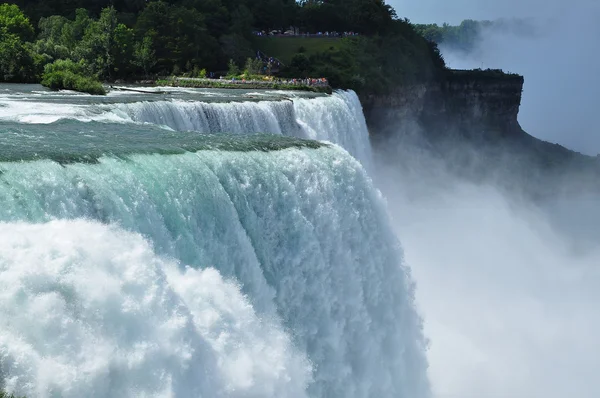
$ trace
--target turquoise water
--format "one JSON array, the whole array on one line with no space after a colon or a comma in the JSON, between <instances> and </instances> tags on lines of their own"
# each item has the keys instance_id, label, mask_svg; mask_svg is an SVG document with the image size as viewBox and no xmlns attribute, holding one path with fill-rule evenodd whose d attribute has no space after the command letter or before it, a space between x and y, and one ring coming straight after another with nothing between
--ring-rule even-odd
<instances>
[{"instance_id":1,"label":"turquoise water","mask_svg":"<svg viewBox=\"0 0 600 398\"><path fill-rule=\"evenodd\" d=\"M253 134L238 136L223 134L211 134L186 131L182 132L171 131L149 124L119 124L96 122L84 123L72 120L62 120L54 123L39 125L29 125L12 122L0 122L0 162L48 159L62 164L76 162L97 162L100 157L105 156L121 157L133 154L177 154L207 150L236 151L268 151L289 148L316 148L326 145L319 142L292 137L263 134Z\"/></svg>"},{"instance_id":2,"label":"turquoise water","mask_svg":"<svg viewBox=\"0 0 600 398\"><path fill-rule=\"evenodd\" d=\"M6 390L31 397L311 397L316 398L429 397L429 385L426 375L425 342L414 304L414 288L400 245L390 227L385 207L365 168L370 151L364 119L352 92L325 97L260 102L212 103L192 99L98 103L90 96L72 102L72 94L36 93L31 89L0 96L0 378Z\"/></svg>"},{"instance_id":3,"label":"turquoise water","mask_svg":"<svg viewBox=\"0 0 600 398\"><path fill-rule=\"evenodd\" d=\"M342 91L329 95L315 95L298 92L226 90L170 89L169 94L134 94L127 92L110 92L107 98L73 93L48 91L39 86L0 85L0 123L8 123L8 127L27 130L31 127L34 131L83 132L93 129L95 133L131 134L136 133L152 134L158 128L172 131L235 135L268 134L331 142L340 145L369 169L372 162L368 131L359 100L355 93ZM35 130L34 126L45 124L56 124L45 129ZM82 125L74 122L99 122L103 125ZM146 129L140 129L135 125L151 126ZM107 126L110 124L125 124L129 126ZM161 90L161 88L145 88L149 90ZM90 141L89 147L95 145Z\"/></svg>"}]
</instances>

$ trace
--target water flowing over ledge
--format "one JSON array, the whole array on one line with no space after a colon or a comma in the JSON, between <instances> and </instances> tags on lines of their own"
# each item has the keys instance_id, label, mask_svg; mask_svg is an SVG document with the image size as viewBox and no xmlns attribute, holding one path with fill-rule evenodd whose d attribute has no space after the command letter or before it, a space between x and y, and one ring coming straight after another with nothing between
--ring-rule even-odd
<instances>
[{"instance_id":1,"label":"water flowing over ledge","mask_svg":"<svg viewBox=\"0 0 600 398\"><path fill-rule=\"evenodd\" d=\"M358 98L353 92L338 92L331 96L243 101L201 101L183 96L143 102L139 97L110 98L99 104L90 97L60 93L0 96L0 135L5 144L0 151L0 384L9 391L38 397L121 396L152 396L363 398L375 397L428 398L424 336L414 305L414 287L379 194L367 174L372 159L368 133Z\"/></svg>"},{"instance_id":2,"label":"water flowing over ledge","mask_svg":"<svg viewBox=\"0 0 600 398\"><path fill-rule=\"evenodd\" d=\"M94 103L92 97L77 95L38 94L26 97L14 95L0 96L0 132L6 128L2 123L15 122L22 124L46 124L64 120L153 125L178 131L193 131L202 133L243 135L248 134L273 134L331 142L340 145L370 169L372 162L369 135L359 99L353 91L339 91L331 95L306 98L292 93L285 95L247 93L243 95L228 97L226 102L221 102L223 93L216 90L212 97L199 97L185 92L180 95L150 101L143 95L117 97L108 99L102 103ZM112 127L113 131L121 128Z\"/></svg>"},{"instance_id":3,"label":"water flowing over ledge","mask_svg":"<svg viewBox=\"0 0 600 398\"><path fill-rule=\"evenodd\" d=\"M155 126L130 124L125 126L94 122L89 122L85 134L79 131L81 123L69 120L65 120L48 125L34 125L4 124L2 135L2 147L0 151L0 162L16 162L38 160L51 160L61 164L66 164L78 162L98 163L101 157L111 157L126 158L131 155L148 154L181 154L186 152L215 151L247 152L252 151L267 152L290 148L303 149L314 149L330 145L318 141L267 134L252 134L237 136L226 134L209 134L193 132L182 132L166 131Z\"/></svg>"},{"instance_id":4,"label":"water flowing over ledge","mask_svg":"<svg viewBox=\"0 0 600 398\"><path fill-rule=\"evenodd\" d=\"M176 155L132 155L128 159L100 158L97 164L74 163L62 166L50 161L1 163L0 212L3 235L0 262L0 320L0 365L7 384L17 391L46 397L55 392L65 397L97 394L86 388L98 388L98 396L135 396L135 384L150 396L164 396L164 390L183 397L202 388L208 396L273 397L287 396L334 397L419 397L427 395L426 364L420 321L413 307L412 284L377 191L358 162L336 146L305 150L289 149L271 152L238 152L206 151ZM247 305L228 281L221 281L216 271L225 278L235 278L249 301ZM210 301L229 292L232 308ZM235 350L226 347L227 338L244 342ZM214 376L198 376L199 369L208 367ZM152 251L140 238L122 230L140 233L151 245ZM59 347L67 341L74 341L65 352ZM312 364L312 381L306 372L308 361ZM42 343L59 335L50 347ZM161 257L177 259L179 267ZM207 293L197 294L193 289L209 289ZM232 365L213 368L214 362ZM255 316L266 323L256 324Z\"/></svg>"}]
</instances>

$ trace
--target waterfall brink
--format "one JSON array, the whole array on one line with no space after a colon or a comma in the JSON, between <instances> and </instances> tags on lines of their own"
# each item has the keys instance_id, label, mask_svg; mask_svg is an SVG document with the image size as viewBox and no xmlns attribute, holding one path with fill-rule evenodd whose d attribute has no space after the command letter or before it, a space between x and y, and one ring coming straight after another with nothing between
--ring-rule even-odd
<instances>
[{"instance_id":1,"label":"waterfall brink","mask_svg":"<svg viewBox=\"0 0 600 398\"><path fill-rule=\"evenodd\" d=\"M247 134L264 133L327 141L340 145L360 161L370 171L372 162L369 135L359 99L354 91L338 91L332 95L312 98L290 97L286 100L243 101L219 102L191 99L177 99L150 101L138 100L103 104L87 103L79 98L64 97L70 102L44 102L43 98L37 102L23 101L21 97L12 98L8 101L0 98L0 121L8 120L31 124L52 123L62 119L73 119L79 121L97 121L109 123L139 123L159 125L178 131L192 131L206 133L243 135Z\"/></svg>"},{"instance_id":2,"label":"waterfall brink","mask_svg":"<svg viewBox=\"0 0 600 398\"><path fill-rule=\"evenodd\" d=\"M192 101L173 101L141 102L117 105L113 112L134 121L162 125L181 131L190 131L239 134L260 133L280 134L312 139L329 141L343 147L369 168L371 164L371 151L366 123L358 96L352 91L339 91L330 96L313 98L294 98L290 101L235 102L223 103L211 103Z\"/></svg>"},{"instance_id":3,"label":"waterfall brink","mask_svg":"<svg viewBox=\"0 0 600 398\"><path fill-rule=\"evenodd\" d=\"M372 155L367 126L359 98L354 91L338 91L330 97L309 100L305 99L299 99L294 102L295 113L298 121L306 138L329 141L341 146L363 163L367 170L371 170L372 160Z\"/></svg>"},{"instance_id":4,"label":"waterfall brink","mask_svg":"<svg viewBox=\"0 0 600 398\"><path fill-rule=\"evenodd\" d=\"M129 118L133 121L166 126L178 131L196 131L206 133L220 133L243 134L258 133L283 134L284 131L291 135L300 136L302 132L295 120L293 103L289 101L235 102L221 103L213 103L194 101L173 100L167 101L141 102L118 104L114 107L110 105L110 111L124 118Z\"/></svg>"},{"instance_id":5,"label":"waterfall brink","mask_svg":"<svg viewBox=\"0 0 600 398\"><path fill-rule=\"evenodd\" d=\"M390 227L382 201L360 163L336 146L240 152L205 150L177 155L131 155L120 158L102 157L94 164L74 163L61 165L49 160L0 163L0 374L8 390L34 397L133 396L275 397L354 398L381 397L420 398L429 396L421 322L413 306L413 286L398 243Z\"/></svg>"}]
</instances>

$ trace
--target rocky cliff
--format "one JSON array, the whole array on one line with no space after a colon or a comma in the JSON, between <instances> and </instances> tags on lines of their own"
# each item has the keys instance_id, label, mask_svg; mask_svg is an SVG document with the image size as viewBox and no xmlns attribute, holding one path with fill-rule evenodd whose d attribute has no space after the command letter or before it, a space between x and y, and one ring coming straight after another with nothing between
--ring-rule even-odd
<instances>
[{"instance_id":1,"label":"rocky cliff","mask_svg":"<svg viewBox=\"0 0 600 398\"><path fill-rule=\"evenodd\" d=\"M437 130L447 133L449 129L471 135L491 131L502 134L517 134L521 132L517 119L524 80L522 76L505 74L498 71L449 71L444 79L435 82L399 88L386 95L369 95L361 98L367 120L373 135L397 133L409 125L417 123L429 131Z\"/></svg>"},{"instance_id":2,"label":"rocky cliff","mask_svg":"<svg viewBox=\"0 0 600 398\"><path fill-rule=\"evenodd\" d=\"M559 145L539 140L523 131L517 121L524 81L523 77L493 70L477 71L449 71L445 77L435 82L399 88L386 95L361 96L361 100L375 151L380 158L390 160L390 164L406 163L423 156L437 159L444 164L444 168L451 169L464 176L479 181L493 179L508 187L516 187L536 196L555 194L563 189L580 190L600 179L600 161L569 150ZM570 182L575 172L578 176L576 185ZM415 163L403 165L409 168ZM582 177L584 170L586 178Z\"/></svg>"}]
</instances>

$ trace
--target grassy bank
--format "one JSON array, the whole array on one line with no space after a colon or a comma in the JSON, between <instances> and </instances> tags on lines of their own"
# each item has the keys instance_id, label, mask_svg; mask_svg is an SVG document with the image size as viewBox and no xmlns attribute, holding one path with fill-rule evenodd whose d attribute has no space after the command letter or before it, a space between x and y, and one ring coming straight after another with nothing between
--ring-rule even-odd
<instances>
[{"instance_id":1,"label":"grassy bank","mask_svg":"<svg viewBox=\"0 0 600 398\"><path fill-rule=\"evenodd\" d=\"M309 57L322 52L339 49L342 39L334 37L266 37L254 37L252 45L256 48L268 56L272 56L277 58L286 65L289 65L296 54L302 52Z\"/></svg>"}]
</instances>

